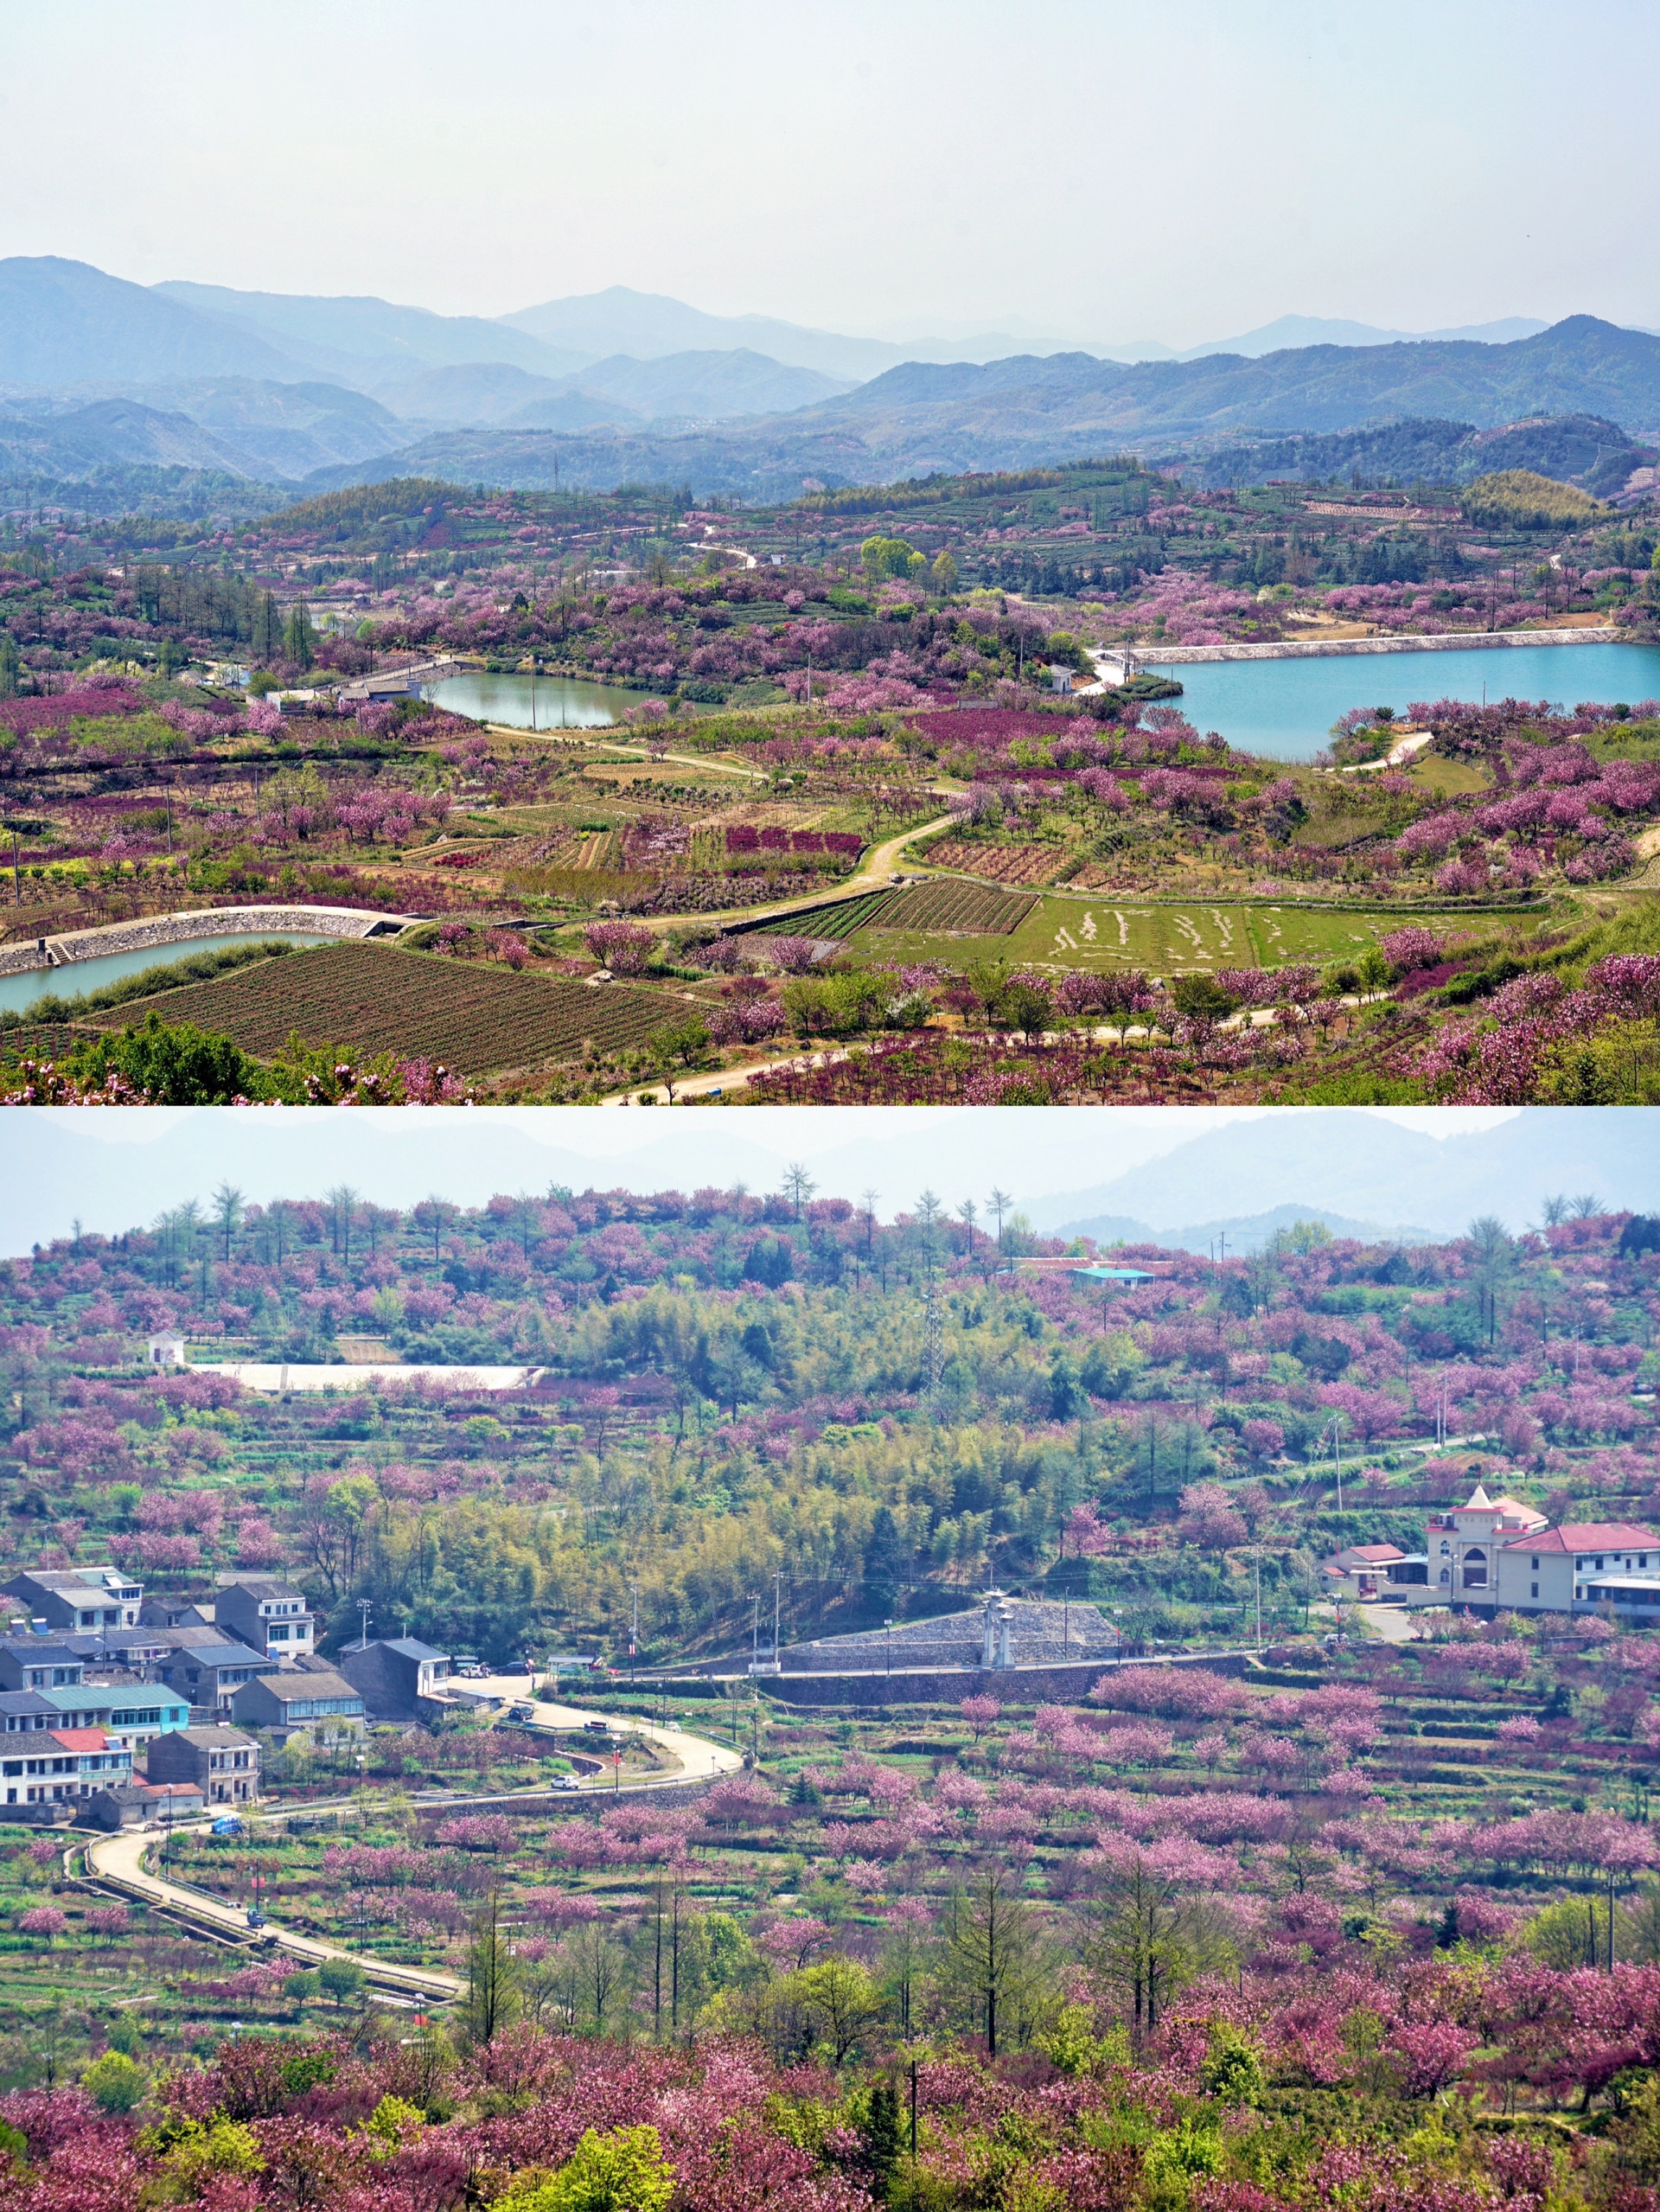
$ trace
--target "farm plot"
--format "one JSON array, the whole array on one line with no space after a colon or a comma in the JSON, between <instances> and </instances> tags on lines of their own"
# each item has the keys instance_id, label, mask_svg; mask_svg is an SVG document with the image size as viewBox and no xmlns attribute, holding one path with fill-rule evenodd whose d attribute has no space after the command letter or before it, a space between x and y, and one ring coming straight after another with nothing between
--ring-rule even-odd
<instances>
[{"instance_id":1,"label":"farm plot","mask_svg":"<svg viewBox=\"0 0 1660 2212\"><path fill-rule=\"evenodd\" d=\"M1020 924L1009 948L1014 957L1052 966L1106 970L1128 966L1159 975L1306 963L1318 965L1357 957L1383 933L1401 924L1399 913L1330 911L1197 901L1180 906L1153 905L1127 900L1088 900L1049 897ZM1442 917L1414 917L1440 928Z\"/></svg>"},{"instance_id":2,"label":"farm plot","mask_svg":"<svg viewBox=\"0 0 1660 2212\"><path fill-rule=\"evenodd\" d=\"M775 916L734 925L729 934L745 937L761 933L775 936L787 933L845 941L859 930L878 926L878 918L901 894L886 890L865 894L819 906L798 908L787 916Z\"/></svg>"},{"instance_id":3,"label":"farm plot","mask_svg":"<svg viewBox=\"0 0 1660 2212\"><path fill-rule=\"evenodd\" d=\"M936 932L960 935L1011 935L1039 902L1035 896L996 890L978 884L939 880L916 885L891 896L875 916L865 918L862 926L886 932Z\"/></svg>"},{"instance_id":4,"label":"farm plot","mask_svg":"<svg viewBox=\"0 0 1660 2212\"><path fill-rule=\"evenodd\" d=\"M1018 885L1050 883L1074 855L1061 845L979 841L953 835L929 847L923 856L929 865L959 870L1002 884Z\"/></svg>"},{"instance_id":5,"label":"farm plot","mask_svg":"<svg viewBox=\"0 0 1660 2212\"><path fill-rule=\"evenodd\" d=\"M188 1021L228 1035L248 1053L268 1059L297 1032L309 1045L335 1045L367 1056L389 1051L438 1059L466 1076L576 1057L588 1042L607 1054L626 1051L674 1020L680 1008L664 994L615 984L595 988L572 981L355 943L324 947L128 1005L102 1018L99 1026L118 1028L154 1009L168 1021Z\"/></svg>"}]
</instances>

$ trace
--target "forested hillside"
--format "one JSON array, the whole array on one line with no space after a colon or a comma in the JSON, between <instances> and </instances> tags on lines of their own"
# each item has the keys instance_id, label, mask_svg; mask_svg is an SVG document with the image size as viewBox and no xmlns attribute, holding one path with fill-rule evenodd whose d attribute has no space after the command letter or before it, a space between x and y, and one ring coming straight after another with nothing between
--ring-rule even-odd
<instances>
[{"instance_id":1,"label":"forested hillside","mask_svg":"<svg viewBox=\"0 0 1660 2212\"><path fill-rule=\"evenodd\" d=\"M1660 2161L1660 1853L1650 1820L1660 1643L1599 1619L1422 1616L1407 1644L1303 1632L1314 1559L1344 1538L1415 1538L1423 1510L1488 1481L1591 1519L1651 1516L1660 1224L1563 1199L1521 1240L1478 1221L1463 1243L1424 1252L1332 1243L1305 1227L1243 1262L1127 1249L1139 1286L1068 1276L998 1196L948 1223L929 1199L895 1223L814 1199L798 1172L781 1195L566 1192L388 1215L348 1192L250 1210L229 1190L113 1242L73 1234L4 1268L9 1560L116 1556L156 1590L205 1592L215 1567L289 1567L343 1632L357 1595L425 1633L511 1654L540 1634L619 1657L633 1581L649 1658L740 1638L775 1569L794 1631L962 1604L986 1576L1102 1603L1133 1641L1226 1640L1219 1666L1110 1665L1063 1704L1012 1673L957 1701L802 1712L786 1682L602 1680L577 1693L597 1711L671 1723L626 1753L629 1783L670 1764L678 1726L744 1749L744 1771L667 1795L576 1785L557 1734L461 1710L341 1742L321 1727L264 1746L266 1805L236 1832L169 1836L168 1866L202 1893L350 1950L322 1966L208 1948L156 1913L90 1892L51 1836L0 1831L0 2108L7 2202L35 2212L198 2202L214 2211L755 2212L769 2202L819 2212L1653 2212ZM166 1326L210 1353L533 1360L542 1374L516 1393L418 1384L260 1398L211 1373L141 1373L147 1334ZM452 1975L453 2000L413 2015L365 1987L364 1966Z\"/></svg>"},{"instance_id":2,"label":"forested hillside","mask_svg":"<svg viewBox=\"0 0 1660 2212\"><path fill-rule=\"evenodd\" d=\"M400 1218L348 1193L245 1210L233 1191L118 1239L70 1238L4 1268L11 1504L0 1539L17 1561L115 1554L174 1585L202 1583L213 1566L290 1563L341 1627L362 1595L434 1640L510 1657L551 1630L613 1640L629 1583L639 1585L642 1646L656 1658L718 1648L747 1621L750 1595L783 1570L787 1625L802 1631L960 1604L986 1582L1083 1589L1130 1607L1136 1633L1181 1640L1236 1633L1259 1538L1267 1620L1301 1622L1317 1557L1345 1539L1410 1532L1419 1507L1459 1483L1421 1448L1438 1433L1475 1435L1488 1473L1606 1514L1660 1510L1651 1397L1660 1281L1640 1223L1598 1212L1515 1242L1488 1221L1461 1243L1412 1251L1333 1243L1317 1229L1281 1234L1265 1254L1223 1263L1129 1247L1156 1272L1140 1287L1089 1281L1017 1256L1066 1250L1030 1237L1006 1214L943 1218L931 1199L887 1224L796 1179L793 1196L555 1192L463 1213L436 1199ZM166 1325L188 1335L195 1361L369 1359L533 1367L535 1381L505 1397L385 1372L342 1396L257 1396L220 1375L138 1373L147 1333Z\"/></svg>"}]
</instances>

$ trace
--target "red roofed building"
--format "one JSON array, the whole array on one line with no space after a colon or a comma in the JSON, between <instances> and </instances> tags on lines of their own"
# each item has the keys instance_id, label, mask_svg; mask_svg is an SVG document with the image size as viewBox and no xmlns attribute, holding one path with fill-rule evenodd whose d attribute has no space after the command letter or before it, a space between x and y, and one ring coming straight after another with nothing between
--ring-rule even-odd
<instances>
[{"instance_id":1,"label":"red roofed building","mask_svg":"<svg viewBox=\"0 0 1660 2212\"><path fill-rule=\"evenodd\" d=\"M1638 1524L1567 1524L1504 1545L1498 1560L1498 1594L1501 1603L1516 1610L1590 1611L1604 1608L1660 1624L1660 1535Z\"/></svg>"},{"instance_id":2,"label":"red roofed building","mask_svg":"<svg viewBox=\"0 0 1660 2212\"><path fill-rule=\"evenodd\" d=\"M1543 1531L1548 1525L1545 1515L1507 1496L1491 1499L1479 1483L1465 1506L1430 1515L1426 1527L1429 1589L1448 1602L1485 1606L1496 1603L1496 1562L1499 1551L1509 1544Z\"/></svg>"},{"instance_id":3,"label":"red roofed building","mask_svg":"<svg viewBox=\"0 0 1660 2212\"><path fill-rule=\"evenodd\" d=\"M49 1729L30 1737L28 1754L0 1760L0 1782L7 1806L53 1804L89 1799L98 1792L131 1780L131 1752L98 1727Z\"/></svg>"},{"instance_id":4,"label":"red roofed building","mask_svg":"<svg viewBox=\"0 0 1660 2212\"><path fill-rule=\"evenodd\" d=\"M1386 1595L1400 1597L1408 1585L1416 1585L1420 1599L1423 1596L1424 1563L1421 1555L1414 1557L1388 1544L1348 1545L1324 1562L1323 1573L1327 1597L1365 1602Z\"/></svg>"},{"instance_id":5,"label":"red roofed building","mask_svg":"<svg viewBox=\"0 0 1660 2212\"><path fill-rule=\"evenodd\" d=\"M1510 1498L1489 1499L1479 1485L1465 1505L1430 1517L1427 1529L1431 1591L1448 1602L1490 1614L1499 1611L1573 1613L1606 1610L1660 1625L1660 1534L1643 1525L1619 1522L1567 1524L1552 1529L1542 1514Z\"/></svg>"}]
</instances>

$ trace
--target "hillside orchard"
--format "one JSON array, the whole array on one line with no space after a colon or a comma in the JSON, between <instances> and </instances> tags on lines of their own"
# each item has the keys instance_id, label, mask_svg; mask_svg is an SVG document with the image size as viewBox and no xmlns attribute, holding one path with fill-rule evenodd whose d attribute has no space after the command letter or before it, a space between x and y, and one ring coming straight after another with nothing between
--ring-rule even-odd
<instances>
[{"instance_id":1,"label":"hillside orchard","mask_svg":"<svg viewBox=\"0 0 1660 2212\"><path fill-rule=\"evenodd\" d=\"M389 2012L349 1962L317 1972L218 1952L66 1878L57 1839L0 1831L0 2067L10 2202L42 2207L335 2202L354 2212L755 2204L1105 2207L1260 2212L1324 2205L1649 2207L1659 2173L1660 1848L1648 1816L1660 1744L1660 1643L1609 1618L1418 1614L1405 1643L1334 1630L1319 1566L1345 1543L1422 1550L1425 1515L1486 1482L1561 1520L1660 1518L1653 1399L1660 1226L1580 1196L1519 1237L1485 1220L1452 1243L1408 1250L1338 1242L1305 1224L1245 1262L1117 1247L1152 1278L1126 1288L1071 1276L998 1192L949 1218L929 1195L892 1222L822 1199L796 1169L780 1196L556 1192L393 1214L345 1190L256 1209L230 1187L118 1238L66 1237L0 1269L9 1471L0 1566L114 1557L152 1591L188 1597L238 1567L297 1579L335 1649L357 1633L359 1598L450 1652L588 1651L618 1668L637 1585L643 1673L559 1691L601 1713L675 1720L746 1754L743 1770L699 1791L585 1798L549 1792L578 1742L480 1719L372 1729L358 1761L321 1728L265 1747L268 1819L234 1836L173 1838L172 1870L367 1956L453 1972L462 1994L418 2017ZM1098 1608L1126 1653L1057 1696L1014 1673L912 1705L801 1707L781 1685L675 1678L679 1662L748 1647L751 1595L778 1572L787 1638L972 1609L985 1583ZM259 1397L201 1367L209 1358L330 1359L367 1336L389 1356L541 1371L505 1396L410 1378L333 1394ZM158 1375L144 1365L148 1334L176 1328L196 1365Z\"/></svg>"}]
</instances>

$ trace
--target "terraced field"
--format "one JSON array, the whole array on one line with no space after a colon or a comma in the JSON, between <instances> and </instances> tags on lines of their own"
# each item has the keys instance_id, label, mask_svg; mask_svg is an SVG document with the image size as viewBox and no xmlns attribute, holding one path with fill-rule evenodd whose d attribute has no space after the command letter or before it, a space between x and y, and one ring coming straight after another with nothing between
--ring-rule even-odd
<instances>
[{"instance_id":1,"label":"terraced field","mask_svg":"<svg viewBox=\"0 0 1660 2212\"><path fill-rule=\"evenodd\" d=\"M594 988L571 981L357 942L320 948L128 1005L99 1018L99 1026L118 1029L154 1009L169 1021L187 1021L227 1034L249 1054L269 1059L296 1031L309 1045L333 1045L367 1057L386 1051L438 1059L465 1076L578 1057L588 1042L609 1054L639 1045L683 1011L662 994L616 984Z\"/></svg>"},{"instance_id":2,"label":"terraced field","mask_svg":"<svg viewBox=\"0 0 1660 2212\"><path fill-rule=\"evenodd\" d=\"M918 884L891 895L878 914L862 925L885 932L935 931L958 935L1012 935L1040 902L1035 896L1002 891L972 883L941 880Z\"/></svg>"},{"instance_id":3,"label":"terraced field","mask_svg":"<svg viewBox=\"0 0 1660 2212\"><path fill-rule=\"evenodd\" d=\"M844 943L859 932L985 936L1006 936L1017 929L1039 903L1035 894L1011 893L980 885L943 880L923 882L900 890L879 890L822 907L799 910L782 921L777 917L749 924L733 934L774 936L786 932Z\"/></svg>"},{"instance_id":4,"label":"terraced field","mask_svg":"<svg viewBox=\"0 0 1660 2212\"><path fill-rule=\"evenodd\" d=\"M929 865L959 870L1000 883L1018 885L1051 882L1073 855L1068 847L1058 844L1030 844L967 839L952 835L929 847L924 857Z\"/></svg>"},{"instance_id":5,"label":"terraced field","mask_svg":"<svg viewBox=\"0 0 1660 2212\"><path fill-rule=\"evenodd\" d=\"M1171 905L1050 894L1026 899L1024 915L999 933L982 918L974 928L921 924L914 908L903 922L894 909L914 893L883 894L872 911L851 919L840 932L852 959L945 959L953 965L1002 958L1047 967L1106 972L1133 967L1160 976L1232 968L1266 968L1353 958L1406 918L1437 928L1457 928L1458 917L1391 912L1202 901ZM813 934L832 934L825 917L814 917ZM1009 896L987 890L986 898Z\"/></svg>"}]
</instances>

